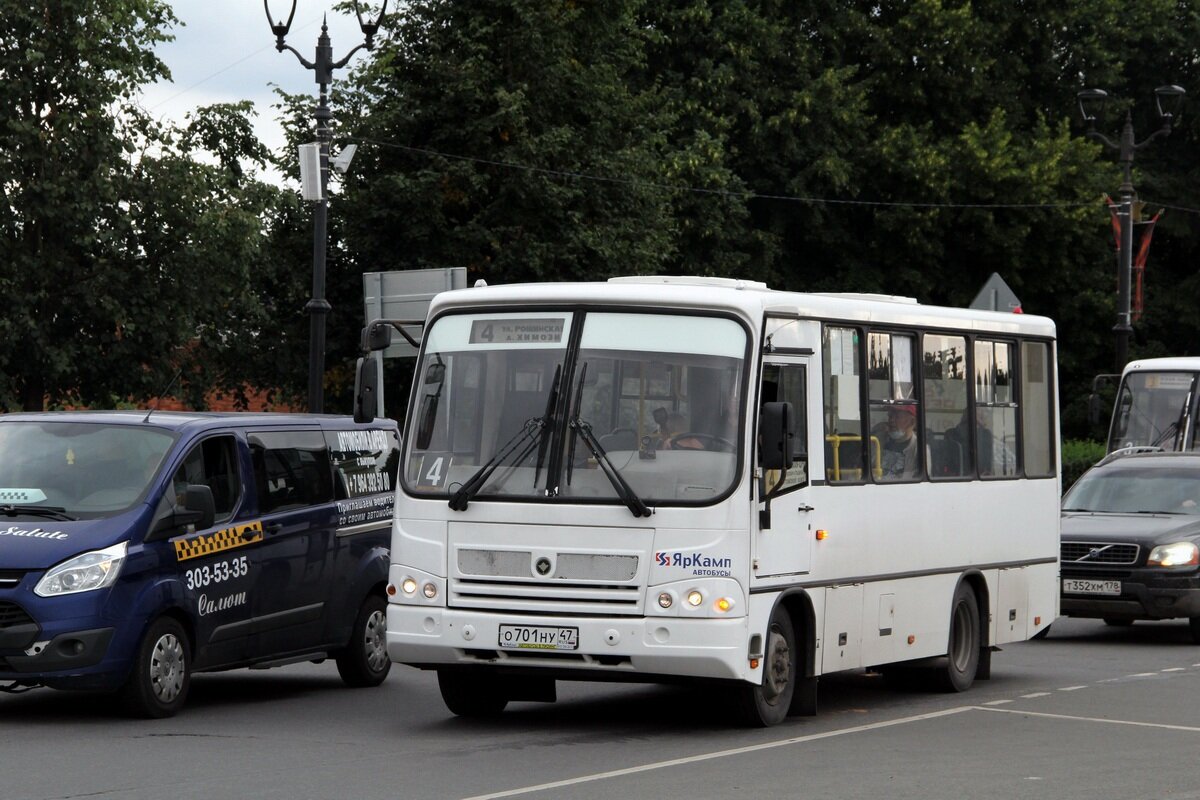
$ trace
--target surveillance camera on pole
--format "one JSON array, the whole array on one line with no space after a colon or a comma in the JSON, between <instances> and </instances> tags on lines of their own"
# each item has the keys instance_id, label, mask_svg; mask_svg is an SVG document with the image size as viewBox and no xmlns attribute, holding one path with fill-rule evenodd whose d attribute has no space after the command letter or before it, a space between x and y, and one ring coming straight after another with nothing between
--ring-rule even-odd
<instances>
[{"instance_id":1,"label":"surveillance camera on pole","mask_svg":"<svg viewBox=\"0 0 1200 800\"><path fill-rule=\"evenodd\" d=\"M356 144L350 144L345 147L331 160L330 164L332 171L338 175L346 175L357 148Z\"/></svg>"}]
</instances>

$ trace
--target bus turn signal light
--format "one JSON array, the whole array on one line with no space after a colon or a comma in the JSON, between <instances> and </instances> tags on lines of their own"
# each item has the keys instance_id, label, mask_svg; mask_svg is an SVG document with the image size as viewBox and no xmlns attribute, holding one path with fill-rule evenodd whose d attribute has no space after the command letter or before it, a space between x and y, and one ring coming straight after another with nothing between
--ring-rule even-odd
<instances>
[{"instance_id":1,"label":"bus turn signal light","mask_svg":"<svg viewBox=\"0 0 1200 800\"><path fill-rule=\"evenodd\" d=\"M822 541L828 538L828 531L823 529L818 529L815 534L816 540Z\"/></svg>"}]
</instances>

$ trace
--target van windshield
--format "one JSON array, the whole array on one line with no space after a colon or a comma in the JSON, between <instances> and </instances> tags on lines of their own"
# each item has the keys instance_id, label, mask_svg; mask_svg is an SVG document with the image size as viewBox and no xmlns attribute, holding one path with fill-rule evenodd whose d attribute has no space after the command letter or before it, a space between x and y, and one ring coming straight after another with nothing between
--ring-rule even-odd
<instances>
[{"instance_id":1,"label":"van windshield","mask_svg":"<svg viewBox=\"0 0 1200 800\"><path fill-rule=\"evenodd\" d=\"M97 423L13 421L0 424L0 505L58 508L76 518L94 518L110 516L125 510L141 499L176 438L170 432L147 426L112 425Z\"/></svg>"},{"instance_id":2,"label":"van windshield","mask_svg":"<svg viewBox=\"0 0 1200 800\"><path fill-rule=\"evenodd\" d=\"M637 505L630 493L647 503L700 504L716 501L732 487L739 461L742 387L747 336L741 324L726 317L657 313L588 311L455 314L438 318L428 330L409 419L403 475L409 492L454 497L452 508L478 497L508 496L543 501L556 498Z\"/></svg>"}]
</instances>

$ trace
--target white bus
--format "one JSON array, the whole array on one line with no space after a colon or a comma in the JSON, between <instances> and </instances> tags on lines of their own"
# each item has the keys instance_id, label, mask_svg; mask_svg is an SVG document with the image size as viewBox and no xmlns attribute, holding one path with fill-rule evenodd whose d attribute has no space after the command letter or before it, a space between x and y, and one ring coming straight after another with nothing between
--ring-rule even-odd
<instances>
[{"instance_id":1,"label":"white bus","mask_svg":"<svg viewBox=\"0 0 1200 800\"><path fill-rule=\"evenodd\" d=\"M834 671L932 665L924 672L945 690L960 691L987 675L995 646L1029 638L1050 624L1058 612L1059 495L1055 328L1045 317L925 306L901 297L783 293L753 282L714 278L638 277L593 284L545 284L472 288L437 295L425 326L406 423L393 530L386 642L393 661L436 671L449 710L467 716L496 714L512 700L555 700L555 680L712 681L750 725L772 725L792 714L815 714L817 678ZM363 338L381 347L390 329L378 320ZM379 377L364 358L362 394L369 394Z\"/></svg>"},{"instance_id":2,"label":"white bus","mask_svg":"<svg viewBox=\"0 0 1200 800\"><path fill-rule=\"evenodd\" d=\"M1108 452L1130 448L1183 451L1200 449L1200 390L1200 357L1170 357L1131 361L1123 370L1108 437Z\"/></svg>"}]
</instances>

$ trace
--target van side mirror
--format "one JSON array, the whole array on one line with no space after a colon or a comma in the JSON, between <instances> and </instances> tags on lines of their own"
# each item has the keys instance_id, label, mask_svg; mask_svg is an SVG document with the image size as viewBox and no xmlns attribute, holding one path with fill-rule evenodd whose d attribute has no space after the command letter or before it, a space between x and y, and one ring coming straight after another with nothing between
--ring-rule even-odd
<instances>
[{"instance_id":1,"label":"van side mirror","mask_svg":"<svg viewBox=\"0 0 1200 800\"><path fill-rule=\"evenodd\" d=\"M379 361L371 356L357 358L355 384L353 400L353 417L356 423L370 423L375 419L375 415L380 379Z\"/></svg>"},{"instance_id":2,"label":"van side mirror","mask_svg":"<svg viewBox=\"0 0 1200 800\"><path fill-rule=\"evenodd\" d=\"M200 529L212 527L215 519L215 503L211 488L207 485L189 484L185 491L184 504L182 510L177 510L175 514L176 523L182 525L194 525Z\"/></svg>"},{"instance_id":3,"label":"van side mirror","mask_svg":"<svg viewBox=\"0 0 1200 800\"><path fill-rule=\"evenodd\" d=\"M759 446L761 467L765 470L785 470L791 467L794 459L795 420L792 404L788 402L768 402L763 404L760 415L759 432L760 441Z\"/></svg>"}]
</instances>

